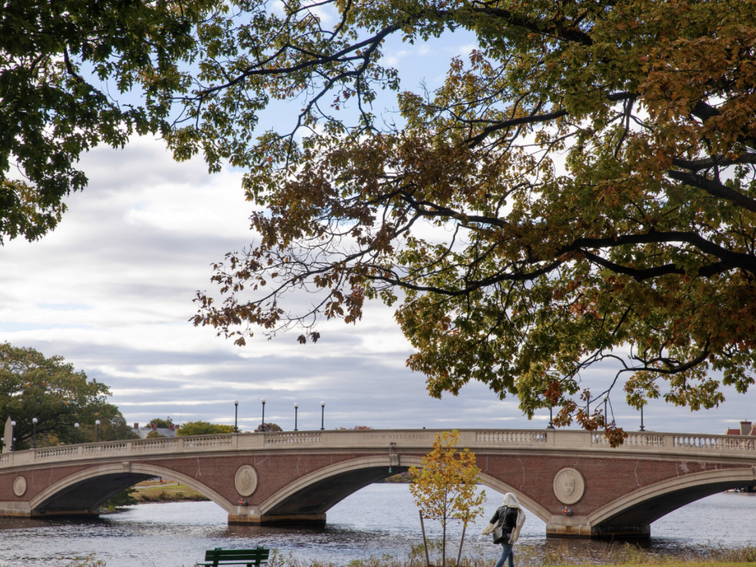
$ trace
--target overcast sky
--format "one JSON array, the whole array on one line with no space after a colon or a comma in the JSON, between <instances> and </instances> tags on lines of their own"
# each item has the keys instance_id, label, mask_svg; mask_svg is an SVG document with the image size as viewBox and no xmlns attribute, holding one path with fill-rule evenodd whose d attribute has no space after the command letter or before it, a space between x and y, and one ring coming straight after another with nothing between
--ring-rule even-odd
<instances>
[{"instance_id":1,"label":"overcast sky","mask_svg":"<svg viewBox=\"0 0 756 567\"><path fill-rule=\"evenodd\" d=\"M298 345L295 331L269 341L260 336L241 349L207 328L195 328L187 321L197 311L192 301L197 289L210 289L211 263L222 260L225 253L248 245L252 239L248 219L251 209L240 188L241 172L228 170L210 177L201 159L175 164L158 139L136 138L122 151L98 147L80 162L89 179L89 187L65 200L69 208L57 230L34 244L17 238L0 249L0 340L19 346L33 347L47 356L59 355L113 390L112 399L129 422L143 423L155 417L171 417L177 422L200 420L233 424L233 400L239 400L239 420L243 430L255 428L261 419L261 398L267 399L265 419L292 430L295 402L299 404L299 429L320 428L320 401L325 401L325 428L366 425L378 428L544 428L549 420L547 411L528 422L512 399L501 401L482 384L464 386L458 398L431 399L425 391L424 376L406 370L405 361L412 350L392 320L392 311L377 304L369 306L362 321L355 326L336 322L320 326L324 337L315 345ZM726 403L719 409L695 413L653 401L644 413L647 430L720 433L744 418L756 419L756 390L742 396L728 390ZM412 87L424 78L431 89L439 83L444 69L433 56L463 53L471 48L461 39L455 43L439 43L410 51L400 45L387 49L387 60L398 67ZM613 404L618 423L632 432L640 425L639 416L616 395ZM599 368L583 375L594 391L603 387L612 374ZM271 124L284 117L269 112L262 124ZM435 65L440 71L435 75L420 74Z\"/></svg>"}]
</instances>

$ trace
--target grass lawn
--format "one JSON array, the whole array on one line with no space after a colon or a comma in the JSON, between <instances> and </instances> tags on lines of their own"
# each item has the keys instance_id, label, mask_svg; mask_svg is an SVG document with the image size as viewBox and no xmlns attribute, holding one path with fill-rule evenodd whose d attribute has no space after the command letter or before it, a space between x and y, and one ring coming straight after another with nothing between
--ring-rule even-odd
<instances>
[{"instance_id":1,"label":"grass lawn","mask_svg":"<svg viewBox=\"0 0 756 567\"><path fill-rule=\"evenodd\" d=\"M162 484L158 481L145 481L134 486L136 489L131 496L140 502L164 502L187 501L205 501L209 500L208 498L184 484L176 483L172 481L166 481Z\"/></svg>"}]
</instances>

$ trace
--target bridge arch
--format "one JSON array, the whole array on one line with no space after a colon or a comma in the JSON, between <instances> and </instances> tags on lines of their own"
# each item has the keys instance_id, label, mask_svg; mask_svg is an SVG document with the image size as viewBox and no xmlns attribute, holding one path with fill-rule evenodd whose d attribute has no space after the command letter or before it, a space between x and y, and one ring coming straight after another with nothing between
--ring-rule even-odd
<instances>
[{"instance_id":1,"label":"bridge arch","mask_svg":"<svg viewBox=\"0 0 756 567\"><path fill-rule=\"evenodd\" d=\"M385 456L374 456L352 459L329 466L304 476L280 490L259 505L259 512L262 523L274 523L299 520L309 517L316 521L324 521L325 513L337 503L371 483L381 480L398 473L407 471L411 467L422 467L421 457L401 455L401 466L388 466ZM479 477L482 485L502 493L511 492L517 495L523 507L545 521L552 516L547 509L511 486L487 474L480 473Z\"/></svg>"},{"instance_id":2,"label":"bridge arch","mask_svg":"<svg viewBox=\"0 0 756 567\"><path fill-rule=\"evenodd\" d=\"M29 504L33 516L90 513L95 513L100 506L111 497L126 488L148 478L163 477L177 480L210 499L230 513L236 508L211 488L191 477L163 467L141 463L116 463L102 465L77 472L66 477L48 487L33 498Z\"/></svg>"},{"instance_id":3,"label":"bridge arch","mask_svg":"<svg viewBox=\"0 0 756 567\"><path fill-rule=\"evenodd\" d=\"M651 485L631 493L610 503L588 515L589 524L600 530L619 525L648 525L667 514L685 505L705 497L731 489L742 488L753 485L756 478L756 466L749 468L719 469L688 474Z\"/></svg>"},{"instance_id":4,"label":"bridge arch","mask_svg":"<svg viewBox=\"0 0 756 567\"><path fill-rule=\"evenodd\" d=\"M518 498L522 506L543 521L546 522L551 518L552 514L543 506L519 491L515 488L491 476L480 472L479 477L483 485L503 494L509 492L514 493Z\"/></svg>"}]
</instances>

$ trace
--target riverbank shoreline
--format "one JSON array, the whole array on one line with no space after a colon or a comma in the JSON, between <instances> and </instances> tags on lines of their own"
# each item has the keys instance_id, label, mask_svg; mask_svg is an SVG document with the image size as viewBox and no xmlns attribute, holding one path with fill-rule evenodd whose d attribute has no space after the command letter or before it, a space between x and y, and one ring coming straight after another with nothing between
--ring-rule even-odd
<instances>
[{"instance_id":1,"label":"riverbank shoreline","mask_svg":"<svg viewBox=\"0 0 756 567\"><path fill-rule=\"evenodd\" d=\"M727 561L716 560L686 559L675 556L660 557L642 552L630 544L625 544L613 558L616 562L608 563L598 563L593 562L579 563L574 562L554 563L547 561L534 564L522 559L522 554L518 554L517 564L526 567L594 567L598 565L614 565L622 567L647 567L651 566L676 567L756 567L756 548L752 547L735 550L728 550L731 559ZM416 550L404 559L392 556L372 557L365 559L354 559L344 563L297 559L290 554L284 555L274 549L266 567L441 567L441 561L432 562L427 566L424 556L420 557ZM458 566L452 557L447 559L446 567L491 567L491 560L478 557L463 556ZM92 555L75 559L71 563L58 564L58 567L108 567L107 562ZM751 560L739 562L738 558ZM0 567L11 567L1 563Z\"/></svg>"},{"instance_id":2,"label":"riverbank shoreline","mask_svg":"<svg viewBox=\"0 0 756 567\"><path fill-rule=\"evenodd\" d=\"M253 548L259 546L279 550L281 560L267 567L315 567L314 561L325 567L425 567L422 535L416 508L407 485L385 483L369 485L330 509L327 524L322 527L227 525L227 512L214 502L159 502L128 506L126 512L94 518L0 519L0 567L62 567L75 558L92 553L108 567L191 567L211 548ZM756 523L756 499L747 495L720 494L692 503L653 524L651 539L642 541L642 559L629 562L635 564L710 563L730 563L721 548L737 549L754 545L753 527ZM596 540L545 538L545 523L530 513L515 551L517 567L535 567L561 565L608 565L628 562L629 557L618 558L623 544ZM468 526L463 551L466 567L493 567L502 549L484 538L478 543L477 536L500 503L500 495L494 492L486 500L482 520ZM447 555L456 559L462 528L455 523L447 531ZM439 541L443 530L437 522L426 522L425 528L430 541ZM157 481L146 494L183 490L164 479L163 487ZM431 549L431 564L440 565L440 548ZM711 519L702 527L701 518ZM741 554L738 564L747 559ZM409 556L419 546L419 553Z\"/></svg>"}]
</instances>

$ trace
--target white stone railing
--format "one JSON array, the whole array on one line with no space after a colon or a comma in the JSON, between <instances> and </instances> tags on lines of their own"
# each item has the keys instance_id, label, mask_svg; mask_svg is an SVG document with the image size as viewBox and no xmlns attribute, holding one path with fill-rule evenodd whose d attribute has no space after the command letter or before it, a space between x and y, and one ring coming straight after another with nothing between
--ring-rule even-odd
<instances>
[{"instance_id":1,"label":"white stone railing","mask_svg":"<svg viewBox=\"0 0 756 567\"><path fill-rule=\"evenodd\" d=\"M60 457L74 456L79 454L79 447L75 445L70 445L68 446L60 446L38 449L35 453L35 460L42 460Z\"/></svg>"},{"instance_id":2,"label":"white stone railing","mask_svg":"<svg viewBox=\"0 0 756 567\"><path fill-rule=\"evenodd\" d=\"M83 455L109 453L122 453L128 451L130 448L128 442L120 441L113 442L83 445L82 451Z\"/></svg>"},{"instance_id":3,"label":"white stone railing","mask_svg":"<svg viewBox=\"0 0 756 567\"><path fill-rule=\"evenodd\" d=\"M756 437L736 436L714 436L702 435L680 434L672 434L673 442L673 446L677 448L713 450L722 451L756 451Z\"/></svg>"},{"instance_id":4,"label":"white stone railing","mask_svg":"<svg viewBox=\"0 0 756 567\"><path fill-rule=\"evenodd\" d=\"M156 438L152 439L146 439L139 441L135 441L131 443L131 449L134 451L138 451L142 452L147 451L166 451L178 448L179 446L179 438Z\"/></svg>"},{"instance_id":5,"label":"white stone railing","mask_svg":"<svg viewBox=\"0 0 756 567\"><path fill-rule=\"evenodd\" d=\"M548 432L543 431L493 430L495 431L476 431L476 442L480 443L511 444L521 445L540 444L546 444Z\"/></svg>"},{"instance_id":6,"label":"white stone railing","mask_svg":"<svg viewBox=\"0 0 756 567\"><path fill-rule=\"evenodd\" d=\"M224 447L232 445L232 435L208 435L206 436L189 437L183 438L183 446L187 448L214 447Z\"/></svg>"},{"instance_id":7,"label":"white stone railing","mask_svg":"<svg viewBox=\"0 0 756 567\"><path fill-rule=\"evenodd\" d=\"M665 434L647 433L630 433L623 443L622 447L665 447L667 443ZM591 433L591 444L596 445L609 447L609 441L605 436L603 431L595 431Z\"/></svg>"},{"instance_id":8,"label":"white stone railing","mask_svg":"<svg viewBox=\"0 0 756 567\"><path fill-rule=\"evenodd\" d=\"M320 444L322 440L322 434L318 432L277 432L277 433L265 435L265 445L280 445L303 444Z\"/></svg>"}]
</instances>

